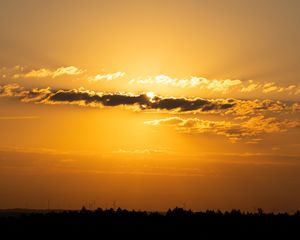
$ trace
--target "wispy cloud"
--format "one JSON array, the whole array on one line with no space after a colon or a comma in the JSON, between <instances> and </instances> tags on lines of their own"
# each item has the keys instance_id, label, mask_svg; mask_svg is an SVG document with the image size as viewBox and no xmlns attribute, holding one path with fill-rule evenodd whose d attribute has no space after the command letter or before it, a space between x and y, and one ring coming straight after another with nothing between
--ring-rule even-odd
<instances>
[{"instance_id":1,"label":"wispy cloud","mask_svg":"<svg viewBox=\"0 0 300 240\"><path fill-rule=\"evenodd\" d=\"M140 85L153 86L158 85L182 88L195 88L200 90L204 90L210 92L215 92L223 94L238 93L249 93L258 92L262 94L287 93L292 95L296 95L300 94L300 86L292 85L279 85L273 82L259 82L251 80L244 81L237 79L209 79L202 77L193 76L188 78L175 78L165 75L159 75L155 76L149 76L145 78L141 79L133 79L129 81L129 84L134 85Z\"/></svg>"},{"instance_id":2,"label":"wispy cloud","mask_svg":"<svg viewBox=\"0 0 300 240\"><path fill-rule=\"evenodd\" d=\"M224 80L209 80L205 78L201 77L192 77L184 79L174 78L171 77L166 75L159 75L152 77L148 77L144 79L136 79L138 80L133 79L128 82L131 84L135 84L158 85L162 85L175 87L186 88L192 88L197 87L201 89L207 89L218 92L226 93L229 89L242 83L240 80L232 80L228 79Z\"/></svg>"},{"instance_id":3,"label":"wispy cloud","mask_svg":"<svg viewBox=\"0 0 300 240\"><path fill-rule=\"evenodd\" d=\"M96 74L98 75L88 77L88 81L92 82L96 82L104 80L110 81L115 79L124 77L125 75L125 73L123 72L114 72L116 73L100 74Z\"/></svg>"},{"instance_id":4,"label":"wispy cloud","mask_svg":"<svg viewBox=\"0 0 300 240\"><path fill-rule=\"evenodd\" d=\"M46 68L44 68L28 71L30 72L20 73L16 73L13 75L13 79L28 78L44 78L49 77L54 78L59 77L63 75L79 75L85 72L86 71L73 66L69 66L67 67L61 67L54 70Z\"/></svg>"}]
</instances>

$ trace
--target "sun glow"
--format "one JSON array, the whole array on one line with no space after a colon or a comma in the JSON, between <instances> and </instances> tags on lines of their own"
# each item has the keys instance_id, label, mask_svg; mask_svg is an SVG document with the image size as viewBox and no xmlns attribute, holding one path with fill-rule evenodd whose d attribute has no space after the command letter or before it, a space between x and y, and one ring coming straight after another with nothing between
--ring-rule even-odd
<instances>
[{"instance_id":1,"label":"sun glow","mask_svg":"<svg viewBox=\"0 0 300 240\"><path fill-rule=\"evenodd\" d=\"M155 96L154 92L151 91L146 93L147 97L151 99L155 97Z\"/></svg>"}]
</instances>

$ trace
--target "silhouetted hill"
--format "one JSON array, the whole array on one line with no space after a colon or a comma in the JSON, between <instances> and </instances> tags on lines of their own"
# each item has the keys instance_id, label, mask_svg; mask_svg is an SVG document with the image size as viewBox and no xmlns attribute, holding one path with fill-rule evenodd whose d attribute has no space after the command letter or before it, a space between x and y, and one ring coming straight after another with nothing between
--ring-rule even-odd
<instances>
[{"instance_id":1,"label":"silhouetted hill","mask_svg":"<svg viewBox=\"0 0 300 240\"><path fill-rule=\"evenodd\" d=\"M180 208L169 210L164 214L156 212L130 211L118 208L117 210L109 209L105 210L99 209L92 211L83 208L79 211L65 211L25 212L22 214L8 215L0 214L0 228L2 236L9 234L11 236L15 235L26 236L39 236L43 238L59 236L77 237L98 236L97 240L103 237L112 237L121 236L138 237L142 239L150 237L190 237L194 239L222 239L226 237L237 239L272 239L277 238L286 239L293 236L293 239L300 239L300 212L290 215L286 213L273 214L273 213L266 214L260 210L256 213L243 213L238 210L233 210L230 212L210 211L202 212L194 212Z\"/></svg>"}]
</instances>

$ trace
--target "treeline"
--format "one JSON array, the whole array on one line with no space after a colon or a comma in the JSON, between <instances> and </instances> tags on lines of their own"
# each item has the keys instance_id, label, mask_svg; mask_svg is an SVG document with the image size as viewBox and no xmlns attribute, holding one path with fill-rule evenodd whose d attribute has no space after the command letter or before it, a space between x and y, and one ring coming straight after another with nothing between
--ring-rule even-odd
<instances>
[{"instance_id":1,"label":"treeline","mask_svg":"<svg viewBox=\"0 0 300 240\"><path fill-rule=\"evenodd\" d=\"M24 236L24 234L37 235L42 237L63 235L70 236L124 236L138 236L145 238L152 236L179 236L186 237L191 236L196 236L196 239L207 239L227 237L243 239L263 238L267 239L271 238L280 238L285 239L290 236L296 239L300 239L300 211L294 214L280 213L276 214L272 213L265 213L260 209L255 213L243 213L239 210L233 210L229 212L213 211L208 210L204 212L194 212L180 208L169 210L165 213L139 211L120 209L115 210L111 209L104 210L99 208L93 211L83 208L78 211L68 211L40 213L29 213L18 216L0 216L0 233L13 235L20 234Z\"/></svg>"}]
</instances>

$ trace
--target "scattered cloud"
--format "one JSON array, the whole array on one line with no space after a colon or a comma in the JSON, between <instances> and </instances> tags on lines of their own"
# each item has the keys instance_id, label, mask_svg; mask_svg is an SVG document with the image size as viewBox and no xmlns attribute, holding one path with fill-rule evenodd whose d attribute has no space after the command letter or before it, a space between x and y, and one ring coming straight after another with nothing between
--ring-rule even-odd
<instances>
[{"instance_id":1,"label":"scattered cloud","mask_svg":"<svg viewBox=\"0 0 300 240\"><path fill-rule=\"evenodd\" d=\"M57 69L53 72L53 78L58 77L62 75L79 75L85 72L86 71L73 66L68 66L70 67L61 67Z\"/></svg>"},{"instance_id":2,"label":"scattered cloud","mask_svg":"<svg viewBox=\"0 0 300 240\"><path fill-rule=\"evenodd\" d=\"M270 99L262 100L256 100L258 99L250 100L242 100L237 99L233 100L235 104L232 108L228 109L225 113L226 114L241 116L254 115L259 114L266 111L271 112L277 112L277 113L286 111L290 111L293 105L276 100L268 100Z\"/></svg>"},{"instance_id":3,"label":"scattered cloud","mask_svg":"<svg viewBox=\"0 0 300 240\"><path fill-rule=\"evenodd\" d=\"M295 95L299 94L300 86L297 87L296 85L279 85L273 82L264 82L266 83L255 82L252 80L247 81L243 82L242 87L243 88L238 89L240 92L245 93L250 93L257 92L265 94L279 93L283 93L291 95Z\"/></svg>"},{"instance_id":4,"label":"scattered cloud","mask_svg":"<svg viewBox=\"0 0 300 240\"><path fill-rule=\"evenodd\" d=\"M290 99L294 99L298 95L300 95L300 85L292 84L282 84L266 81L245 80L235 79L209 79L204 77L196 76L178 78L162 74L153 76L126 78L128 82L128 87L147 87L148 89L153 91L158 89L162 86L180 89L188 89L199 90L199 94L203 93L207 96L224 95L229 95L232 97L240 97L244 95L248 98L258 97L259 98L266 96L273 98L287 99L287 95ZM120 71L93 75L85 74L86 70L74 66L60 67L56 69L45 68L33 69L21 66L16 66L11 68L3 67L0 68L0 79L7 81L10 80L29 79L42 78L48 78L52 79L64 76L76 77L80 76L80 80L90 82L95 82L110 81L125 78L126 74Z\"/></svg>"},{"instance_id":5,"label":"scattered cloud","mask_svg":"<svg viewBox=\"0 0 300 240\"><path fill-rule=\"evenodd\" d=\"M214 121L204 120L197 118L189 118L185 119L178 117L173 117L150 121L146 121L145 124L153 126L169 126L173 127L177 131L184 133L214 133L214 134L226 136L230 141L235 142L239 140L244 138L248 139L248 143L256 143L262 140L256 137L266 133L270 133L283 132L291 128L294 128L300 126L300 121L287 119L279 120L275 118L261 116L257 116L249 119L245 121L236 122L226 121Z\"/></svg>"},{"instance_id":6,"label":"scattered cloud","mask_svg":"<svg viewBox=\"0 0 300 240\"><path fill-rule=\"evenodd\" d=\"M51 70L47 69L42 68L44 69L33 70L29 72L25 73L16 74L12 77L15 79L24 78L42 78L49 77L53 75L53 72Z\"/></svg>"},{"instance_id":7,"label":"scattered cloud","mask_svg":"<svg viewBox=\"0 0 300 240\"><path fill-rule=\"evenodd\" d=\"M0 96L5 96L9 97L18 96L22 96L26 93L25 92L24 88L19 85L19 84L14 83L12 84L8 84L1 86L0 84Z\"/></svg>"},{"instance_id":8,"label":"scattered cloud","mask_svg":"<svg viewBox=\"0 0 300 240\"><path fill-rule=\"evenodd\" d=\"M276 85L272 82L273 83L267 83L263 85L257 85L260 86L262 88L262 92L265 93L276 92L280 93L278 92L289 92L297 87L294 85L290 85L286 87L280 87Z\"/></svg>"},{"instance_id":9,"label":"scattered cloud","mask_svg":"<svg viewBox=\"0 0 300 240\"><path fill-rule=\"evenodd\" d=\"M155 76L149 76L143 79L133 79L129 81L129 84L146 85L152 86L155 85L161 85L173 87L186 88L196 88L200 90L203 90L225 94L234 93L249 93L258 92L263 94L280 93L287 93L293 95L300 94L300 86L293 85L281 86L273 82L267 82L263 83L254 81L253 80L243 81L236 79L224 79L226 80L218 79L212 79L212 80L202 77L198 77L194 76L187 78L180 79L171 77L166 75L159 75Z\"/></svg>"},{"instance_id":10,"label":"scattered cloud","mask_svg":"<svg viewBox=\"0 0 300 240\"><path fill-rule=\"evenodd\" d=\"M131 84L143 84L152 85L157 84L175 87L188 88L197 87L201 89L206 89L211 90L217 92L226 93L229 89L242 83L240 80L209 80L205 78L201 77L192 77L184 79L173 78L169 76L165 75L160 75L152 77L148 77L144 79L139 79L137 80L133 79L128 82Z\"/></svg>"},{"instance_id":11,"label":"scattered cloud","mask_svg":"<svg viewBox=\"0 0 300 240\"><path fill-rule=\"evenodd\" d=\"M259 89L260 85L255 83L251 83L253 82L249 83L248 85L242 87L241 92L248 93L248 92L252 92Z\"/></svg>"}]
</instances>

